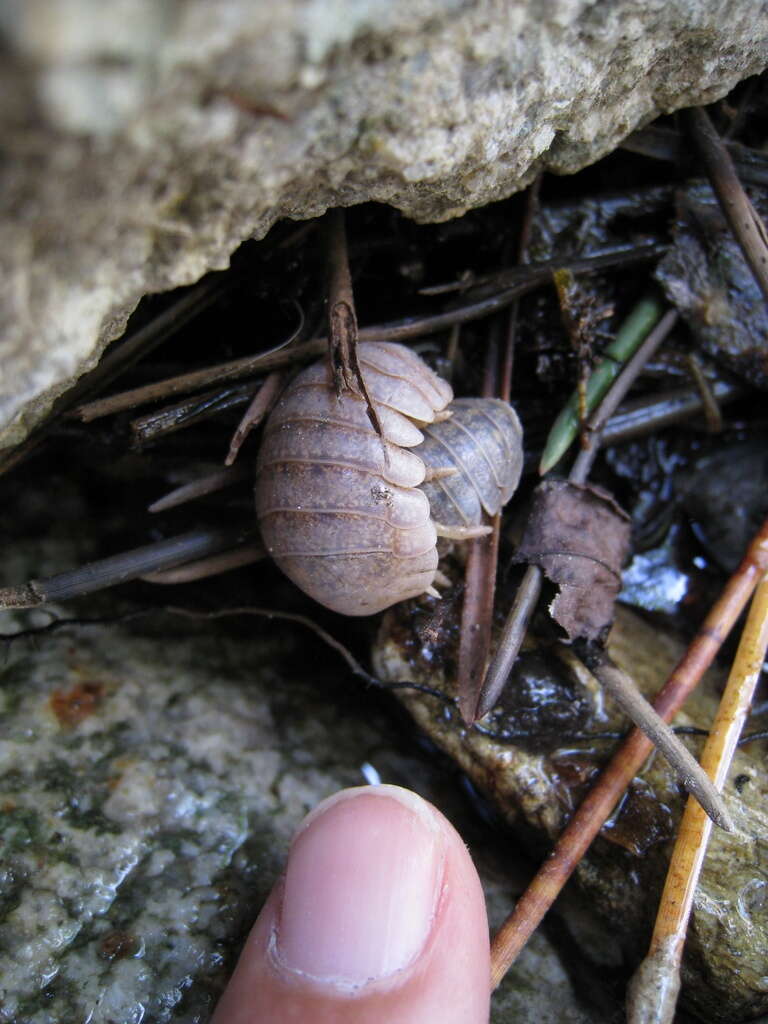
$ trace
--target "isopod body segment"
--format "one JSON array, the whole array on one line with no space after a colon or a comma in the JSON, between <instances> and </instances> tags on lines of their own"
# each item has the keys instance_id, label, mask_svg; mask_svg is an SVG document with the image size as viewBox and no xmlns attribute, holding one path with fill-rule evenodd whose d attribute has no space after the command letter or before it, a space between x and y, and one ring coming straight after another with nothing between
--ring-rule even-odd
<instances>
[{"instance_id":1,"label":"isopod body segment","mask_svg":"<svg viewBox=\"0 0 768 1024\"><path fill-rule=\"evenodd\" d=\"M426 495L419 488L426 474L424 461L409 450L424 440L419 424L431 423L452 399L452 389L410 349L393 343L362 343L358 349L359 362L382 426L383 438L378 436L370 421L363 397L345 390L338 398L334 392L327 360L320 361L299 374L281 397L267 422L257 467L256 508L265 547L288 577L319 603L346 615L369 615L430 588L437 566L436 533Z\"/></svg>"},{"instance_id":2,"label":"isopod body segment","mask_svg":"<svg viewBox=\"0 0 768 1024\"><path fill-rule=\"evenodd\" d=\"M449 475L439 473L421 485L429 500L433 520L441 525L443 535L449 535L452 529L465 530L483 523L483 512L495 516L508 501L518 486L523 466L522 427L515 411L507 402L492 398L462 398L454 400L450 406L451 418L424 427L425 439L415 450L431 470L451 468L456 471Z\"/></svg>"},{"instance_id":3,"label":"isopod body segment","mask_svg":"<svg viewBox=\"0 0 768 1024\"><path fill-rule=\"evenodd\" d=\"M522 469L522 433L518 417L508 404L496 399L452 399L452 389L411 350L395 343L373 342L358 346L358 359L383 432L380 437L370 421L365 398L349 389L336 396L327 359L320 361L298 375L283 394L267 422L257 466L256 507L264 545L286 575L306 593L325 606L346 615L368 615L431 589L438 563L437 534L460 539L485 533L484 514L495 515L514 492Z\"/></svg>"}]
</instances>

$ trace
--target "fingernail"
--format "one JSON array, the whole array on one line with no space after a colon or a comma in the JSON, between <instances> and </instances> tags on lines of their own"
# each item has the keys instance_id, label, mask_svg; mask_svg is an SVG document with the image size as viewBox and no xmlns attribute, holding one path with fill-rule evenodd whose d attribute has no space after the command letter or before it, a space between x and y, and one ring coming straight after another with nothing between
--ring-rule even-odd
<instances>
[{"instance_id":1,"label":"fingernail","mask_svg":"<svg viewBox=\"0 0 768 1024\"><path fill-rule=\"evenodd\" d=\"M344 791L317 807L292 844L286 875L282 906L277 925L276 952L283 966L339 989L355 989L371 981L384 978L412 963L423 948L432 928L440 895L444 856L444 836L429 806L413 793L389 785Z\"/></svg>"}]
</instances>

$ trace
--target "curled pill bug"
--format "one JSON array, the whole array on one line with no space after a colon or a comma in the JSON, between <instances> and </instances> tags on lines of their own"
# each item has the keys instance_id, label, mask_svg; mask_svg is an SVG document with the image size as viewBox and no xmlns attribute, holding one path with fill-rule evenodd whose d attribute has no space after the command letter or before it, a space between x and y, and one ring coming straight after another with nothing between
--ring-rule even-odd
<instances>
[{"instance_id":1,"label":"curled pill bug","mask_svg":"<svg viewBox=\"0 0 768 1024\"><path fill-rule=\"evenodd\" d=\"M463 539L485 533L481 509L495 515L517 485L522 458L519 420L507 404L496 400L452 400L452 389L410 349L395 343L360 343L359 361L382 428L381 438L372 427L364 398L353 392L334 393L328 361L322 360L300 373L286 390L268 419L257 465L256 506L259 525L267 551L295 584L324 606L347 615L369 615L411 597L432 592L438 560L437 534ZM465 509L458 514L452 503Z\"/></svg>"},{"instance_id":2,"label":"curled pill bug","mask_svg":"<svg viewBox=\"0 0 768 1024\"><path fill-rule=\"evenodd\" d=\"M451 418L424 427L425 439L415 450L432 472L421 488L427 496L438 535L460 540L477 535L476 528L483 524L483 513L494 517L511 498L519 483L523 465L522 428L516 413L508 403L496 398L462 398L454 400L450 406Z\"/></svg>"},{"instance_id":3,"label":"curled pill bug","mask_svg":"<svg viewBox=\"0 0 768 1024\"><path fill-rule=\"evenodd\" d=\"M351 391L335 394L327 361L322 360L300 373L286 390L268 419L257 465L256 509L265 548L289 578L319 603L346 615L367 615L430 589L437 566L436 534L426 495L418 488L426 476L425 462L409 450L424 440L419 426L434 421L452 400L452 389L409 349L393 343L363 343L357 353L370 396L375 403L384 436L379 437L370 422L365 399Z\"/></svg>"}]
</instances>

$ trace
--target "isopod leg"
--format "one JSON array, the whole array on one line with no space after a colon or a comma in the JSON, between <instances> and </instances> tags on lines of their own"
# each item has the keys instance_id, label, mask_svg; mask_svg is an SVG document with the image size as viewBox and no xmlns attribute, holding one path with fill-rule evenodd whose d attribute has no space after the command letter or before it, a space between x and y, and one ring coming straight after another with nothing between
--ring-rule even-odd
<instances>
[{"instance_id":1,"label":"isopod leg","mask_svg":"<svg viewBox=\"0 0 768 1024\"><path fill-rule=\"evenodd\" d=\"M451 477L458 475L459 471L456 467L447 466L445 467L433 467L427 466L423 483Z\"/></svg>"},{"instance_id":2,"label":"isopod leg","mask_svg":"<svg viewBox=\"0 0 768 1024\"><path fill-rule=\"evenodd\" d=\"M492 532L491 526L463 526L447 525L435 522L434 524L437 536L456 541L465 541L485 536Z\"/></svg>"}]
</instances>

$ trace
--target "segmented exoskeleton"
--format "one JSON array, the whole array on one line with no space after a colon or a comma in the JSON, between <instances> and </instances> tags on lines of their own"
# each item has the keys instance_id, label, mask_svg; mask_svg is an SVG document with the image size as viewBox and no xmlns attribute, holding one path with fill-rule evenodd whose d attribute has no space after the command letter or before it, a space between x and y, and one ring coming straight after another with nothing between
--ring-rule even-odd
<instances>
[{"instance_id":1,"label":"segmented exoskeleton","mask_svg":"<svg viewBox=\"0 0 768 1024\"><path fill-rule=\"evenodd\" d=\"M325 606L347 615L370 615L409 597L435 592L432 586L438 564L437 535L465 538L484 534L481 507L494 514L509 497L519 478L521 461L519 421L505 402L462 399L449 407L453 390L411 350L395 343L360 343L358 357L370 397L375 405L383 436L373 428L364 397L347 389L336 396L327 359L300 373L283 393L267 423L257 466L256 508L265 547L282 569L303 591ZM467 506L458 520L451 504Z\"/></svg>"},{"instance_id":2,"label":"segmented exoskeleton","mask_svg":"<svg viewBox=\"0 0 768 1024\"><path fill-rule=\"evenodd\" d=\"M456 469L454 473L437 472L420 487L428 497L433 520L440 525L442 535L460 538L466 535L466 530L483 524L483 512L494 517L508 501L518 486L523 464L522 429L516 413L508 403L495 398L461 398L453 401L449 408L451 415L447 420L424 427L425 440L414 450L433 471L448 468Z\"/></svg>"}]
</instances>

